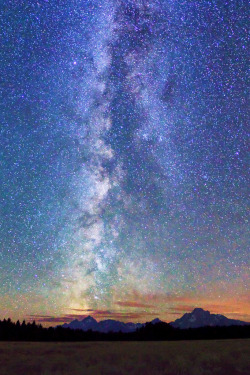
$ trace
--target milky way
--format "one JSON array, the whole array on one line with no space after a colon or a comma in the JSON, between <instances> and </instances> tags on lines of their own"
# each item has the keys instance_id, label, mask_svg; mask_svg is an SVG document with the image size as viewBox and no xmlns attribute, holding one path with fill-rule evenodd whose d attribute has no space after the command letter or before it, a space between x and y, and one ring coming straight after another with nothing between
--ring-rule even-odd
<instances>
[{"instance_id":1,"label":"milky way","mask_svg":"<svg viewBox=\"0 0 250 375\"><path fill-rule=\"evenodd\" d=\"M247 9L244 1L232 1L106 0L101 3L97 1L33 1L7 2L0 14L3 33L2 63L1 140L1 182L0 315L19 317L35 316L43 322L70 320L74 314L91 312L98 317L118 316L124 319L147 319L151 314L168 320L197 306L208 308L212 311L248 319L249 307L247 303L248 276L247 211L247 86L246 82L247 62Z\"/></svg>"}]
</instances>

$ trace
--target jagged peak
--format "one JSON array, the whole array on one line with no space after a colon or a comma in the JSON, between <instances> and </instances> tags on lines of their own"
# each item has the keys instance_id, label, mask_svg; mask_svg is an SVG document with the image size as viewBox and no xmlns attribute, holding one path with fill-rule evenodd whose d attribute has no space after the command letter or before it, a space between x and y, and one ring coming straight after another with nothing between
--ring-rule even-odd
<instances>
[{"instance_id":1,"label":"jagged peak","mask_svg":"<svg viewBox=\"0 0 250 375\"><path fill-rule=\"evenodd\" d=\"M153 324L160 323L162 322L159 318L156 318L150 322Z\"/></svg>"},{"instance_id":2,"label":"jagged peak","mask_svg":"<svg viewBox=\"0 0 250 375\"><path fill-rule=\"evenodd\" d=\"M193 308L195 309L191 312L192 314L195 313L193 314L198 313L209 313L210 315L210 312L205 310L201 308Z\"/></svg>"}]
</instances>

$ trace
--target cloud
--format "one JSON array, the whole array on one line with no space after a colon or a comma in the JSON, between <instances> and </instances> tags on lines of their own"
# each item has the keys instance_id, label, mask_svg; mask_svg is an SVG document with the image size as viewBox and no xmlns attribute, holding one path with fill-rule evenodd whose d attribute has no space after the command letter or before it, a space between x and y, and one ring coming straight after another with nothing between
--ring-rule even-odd
<instances>
[{"instance_id":1,"label":"cloud","mask_svg":"<svg viewBox=\"0 0 250 375\"><path fill-rule=\"evenodd\" d=\"M92 312L95 310L91 309L81 309L71 308L70 310L74 311L85 312Z\"/></svg>"},{"instance_id":2,"label":"cloud","mask_svg":"<svg viewBox=\"0 0 250 375\"><path fill-rule=\"evenodd\" d=\"M212 313L225 315L229 318L233 318L238 316L247 321L249 320L249 303L247 298L243 295L237 300L227 297L219 299L215 297L211 298L197 294L188 293L180 295L173 293L141 293L137 291L133 291L130 293L123 296L124 302L119 300L116 304L129 307L136 307L132 301L139 301L134 303L140 307L154 307L156 311L160 311L159 317L163 320L170 321L172 315L180 316L185 313L193 311L193 309L199 307L209 311Z\"/></svg>"},{"instance_id":3,"label":"cloud","mask_svg":"<svg viewBox=\"0 0 250 375\"><path fill-rule=\"evenodd\" d=\"M29 317L27 318L32 319L37 319L42 318L40 319L47 318L52 318L52 316L50 315L42 315L36 314L32 314L27 316Z\"/></svg>"},{"instance_id":4,"label":"cloud","mask_svg":"<svg viewBox=\"0 0 250 375\"><path fill-rule=\"evenodd\" d=\"M170 307L168 308L168 313L175 314L184 313L193 311L194 308L199 306L193 305L176 305L178 306ZM169 311L170 309L171 311L170 313Z\"/></svg>"},{"instance_id":5,"label":"cloud","mask_svg":"<svg viewBox=\"0 0 250 375\"><path fill-rule=\"evenodd\" d=\"M152 304L142 303L141 302L129 301L118 301L114 303L117 305L126 307L143 308L151 308L156 307Z\"/></svg>"},{"instance_id":6,"label":"cloud","mask_svg":"<svg viewBox=\"0 0 250 375\"><path fill-rule=\"evenodd\" d=\"M131 313L127 312L103 312L97 311L92 314L92 316L95 318L112 319L116 320L120 320L125 321L139 319L137 320L145 319L149 316L155 316L156 318L156 314L154 313L152 313L138 312Z\"/></svg>"},{"instance_id":7,"label":"cloud","mask_svg":"<svg viewBox=\"0 0 250 375\"><path fill-rule=\"evenodd\" d=\"M42 315L28 315L28 320L34 320L39 323L68 323L76 319L81 320L87 317L87 315L65 314L67 315L56 316Z\"/></svg>"}]
</instances>

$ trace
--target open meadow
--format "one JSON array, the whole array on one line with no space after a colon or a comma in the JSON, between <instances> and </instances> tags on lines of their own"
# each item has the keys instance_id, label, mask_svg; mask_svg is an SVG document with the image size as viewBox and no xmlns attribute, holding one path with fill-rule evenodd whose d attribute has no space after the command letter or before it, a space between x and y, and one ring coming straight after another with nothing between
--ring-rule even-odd
<instances>
[{"instance_id":1,"label":"open meadow","mask_svg":"<svg viewBox=\"0 0 250 375\"><path fill-rule=\"evenodd\" d=\"M239 339L237 340L227 340L164 342L70 342L65 343L27 342L0 342L0 375L126 375L195 375L245 375L250 374L250 340Z\"/></svg>"}]
</instances>

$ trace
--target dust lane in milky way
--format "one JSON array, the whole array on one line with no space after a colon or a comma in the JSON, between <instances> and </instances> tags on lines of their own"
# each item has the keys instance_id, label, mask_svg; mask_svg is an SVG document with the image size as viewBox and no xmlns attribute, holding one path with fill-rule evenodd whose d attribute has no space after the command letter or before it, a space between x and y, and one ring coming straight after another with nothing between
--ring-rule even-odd
<instances>
[{"instance_id":1,"label":"dust lane in milky way","mask_svg":"<svg viewBox=\"0 0 250 375\"><path fill-rule=\"evenodd\" d=\"M35 316L49 324L92 312L96 318L115 317L125 320L144 320L154 315L168 321L197 306L235 318L249 320L248 287L247 211L246 104L246 32L247 12L245 2L221 1L178 2L173 0L131 1L95 1L75 1L7 2L0 14L5 36L1 58L3 69L3 95L1 121L1 174L1 256L0 317L15 317Z\"/></svg>"}]
</instances>

